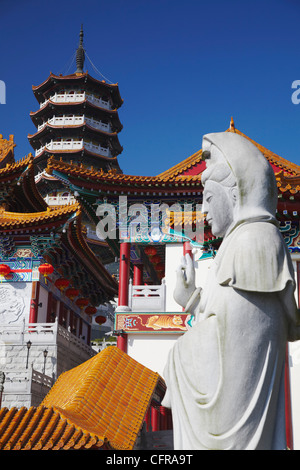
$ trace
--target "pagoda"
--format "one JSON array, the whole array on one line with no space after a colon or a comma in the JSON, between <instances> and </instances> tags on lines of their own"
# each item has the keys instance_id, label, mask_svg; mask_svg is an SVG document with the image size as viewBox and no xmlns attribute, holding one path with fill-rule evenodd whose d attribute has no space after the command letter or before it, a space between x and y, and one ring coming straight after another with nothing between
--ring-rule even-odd
<instances>
[{"instance_id":1,"label":"pagoda","mask_svg":"<svg viewBox=\"0 0 300 470\"><path fill-rule=\"evenodd\" d=\"M83 42L83 30L81 26L79 45L76 52L76 71L68 75L57 75L50 73L49 77L41 84L33 87L33 93L39 104L39 110L29 113L37 132L28 136L29 141L35 152L35 162L36 173L42 172L46 166L48 157L54 154L58 159L100 169L121 172L117 157L123 150L117 134L122 130L122 125L119 119L118 110L123 103L119 90L118 84L113 84L98 80L89 75L88 71L84 71L85 53Z\"/></svg>"}]
</instances>

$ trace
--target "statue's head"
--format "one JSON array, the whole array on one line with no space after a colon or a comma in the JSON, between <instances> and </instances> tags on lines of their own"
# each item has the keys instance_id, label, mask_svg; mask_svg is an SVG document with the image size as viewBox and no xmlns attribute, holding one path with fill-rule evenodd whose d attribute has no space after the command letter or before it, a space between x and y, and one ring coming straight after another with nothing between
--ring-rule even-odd
<instances>
[{"instance_id":1,"label":"statue's head","mask_svg":"<svg viewBox=\"0 0 300 470\"><path fill-rule=\"evenodd\" d=\"M204 187L202 211L206 213L206 218L215 236L222 237L238 224L250 219L256 219L275 220L275 214L277 202L277 189L275 177L271 166L261 152L250 142L245 138L237 134L229 132L205 135L203 139L203 156L206 161L207 167L201 176Z\"/></svg>"}]
</instances>

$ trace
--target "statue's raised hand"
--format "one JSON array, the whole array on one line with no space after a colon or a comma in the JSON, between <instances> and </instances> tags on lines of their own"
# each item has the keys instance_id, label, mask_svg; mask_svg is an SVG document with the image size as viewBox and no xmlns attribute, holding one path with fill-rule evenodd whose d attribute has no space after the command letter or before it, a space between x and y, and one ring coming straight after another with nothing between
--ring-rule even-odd
<instances>
[{"instance_id":1,"label":"statue's raised hand","mask_svg":"<svg viewBox=\"0 0 300 470\"><path fill-rule=\"evenodd\" d=\"M196 286L195 285L195 271L192 258L189 254L185 254L187 255L183 256L180 264L176 271L177 276L177 280L176 285L173 296L176 302L183 307L185 307L188 301L195 290Z\"/></svg>"}]
</instances>

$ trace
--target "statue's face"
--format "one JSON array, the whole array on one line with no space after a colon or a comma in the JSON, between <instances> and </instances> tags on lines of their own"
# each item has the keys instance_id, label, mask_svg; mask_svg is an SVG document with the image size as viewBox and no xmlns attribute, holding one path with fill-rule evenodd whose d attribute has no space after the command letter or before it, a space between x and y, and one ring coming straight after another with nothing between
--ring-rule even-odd
<instances>
[{"instance_id":1,"label":"statue's face","mask_svg":"<svg viewBox=\"0 0 300 470\"><path fill-rule=\"evenodd\" d=\"M223 237L226 233L233 221L234 208L235 204L235 197L231 188L227 188L216 182L209 179L205 184L205 188L203 194L203 201L202 212L206 214L206 219L211 228L212 234L217 237Z\"/></svg>"}]
</instances>

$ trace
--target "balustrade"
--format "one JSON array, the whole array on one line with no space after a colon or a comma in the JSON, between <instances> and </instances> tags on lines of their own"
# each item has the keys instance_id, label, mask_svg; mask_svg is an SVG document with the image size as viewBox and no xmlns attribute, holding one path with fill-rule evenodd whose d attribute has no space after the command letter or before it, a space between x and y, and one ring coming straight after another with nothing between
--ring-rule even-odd
<instances>
[{"instance_id":1,"label":"balustrade","mask_svg":"<svg viewBox=\"0 0 300 470\"><path fill-rule=\"evenodd\" d=\"M2 324L0 331L0 341L4 344L25 345L29 340L36 345L40 344L55 345L63 342L67 347L74 348L77 352L80 348L92 356L93 349L80 338L79 338L59 324L56 320L54 323L30 323L26 324L23 322L15 325L9 324Z\"/></svg>"},{"instance_id":2,"label":"balustrade","mask_svg":"<svg viewBox=\"0 0 300 470\"><path fill-rule=\"evenodd\" d=\"M164 278L161 285L132 285L132 280L130 280L129 285L129 307L131 311L146 312L164 312L166 308L166 286Z\"/></svg>"},{"instance_id":3,"label":"balustrade","mask_svg":"<svg viewBox=\"0 0 300 470\"><path fill-rule=\"evenodd\" d=\"M92 118L85 117L85 115L78 116L74 115L72 116L68 116L62 115L64 116L54 116L42 124L38 126L38 131L44 128L47 123L53 126L58 126L56 127L64 126L68 126L84 124L85 122L92 127L98 129L103 130L107 132L111 132L111 126L109 123L105 123L100 120L96 120Z\"/></svg>"},{"instance_id":4,"label":"balustrade","mask_svg":"<svg viewBox=\"0 0 300 470\"><path fill-rule=\"evenodd\" d=\"M101 145L97 145L87 141L70 139L66 140L55 141L51 140L50 142L36 150L35 154L36 156L40 155L43 151L45 149L52 151L59 150L79 150L85 148L90 151L97 154L105 156L110 157L112 156L109 148L102 147Z\"/></svg>"},{"instance_id":5,"label":"balustrade","mask_svg":"<svg viewBox=\"0 0 300 470\"><path fill-rule=\"evenodd\" d=\"M110 102L97 97L94 95L86 92L80 93L74 93L66 92L64 93L56 93L46 100L40 104L40 109L44 106L50 101L57 103L75 103L82 102L86 99L93 104L99 107L107 109L112 109Z\"/></svg>"}]
</instances>

